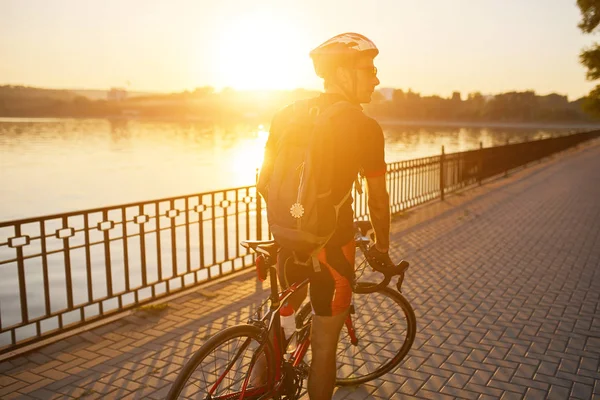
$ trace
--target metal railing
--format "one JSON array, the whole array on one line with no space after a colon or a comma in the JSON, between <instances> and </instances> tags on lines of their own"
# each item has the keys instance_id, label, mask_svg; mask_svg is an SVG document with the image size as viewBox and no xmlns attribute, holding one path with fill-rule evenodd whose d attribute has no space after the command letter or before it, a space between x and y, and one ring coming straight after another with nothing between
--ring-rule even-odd
<instances>
[{"instance_id":1,"label":"metal railing","mask_svg":"<svg viewBox=\"0 0 600 400\"><path fill-rule=\"evenodd\" d=\"M253 185L225 190L4 222L0 224L0 355L32 342L144 304L181 290L245 268L253 264L253 256L239 245L240 240L266 238L270 235L262 202ZM387 180L392 213L397 213L482 181L599 136L599 130L554 138L449 154L423 158L388 164ZM355 218L364 218L368 215L367 194L354 191Z\"/></svg>"}]
</instances>

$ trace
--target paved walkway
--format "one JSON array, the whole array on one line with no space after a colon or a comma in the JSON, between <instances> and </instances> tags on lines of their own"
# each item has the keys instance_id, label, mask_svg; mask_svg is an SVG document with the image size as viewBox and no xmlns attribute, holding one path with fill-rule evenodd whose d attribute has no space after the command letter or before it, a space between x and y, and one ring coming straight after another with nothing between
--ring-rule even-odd
<instances>
[{"instance_id":1,"label":"paved walkway","mask_svg":"<svg viewBox=\"0 0 600 400\"><path fill-rule=\"evenodd\" d=\"M406 213L393 221L393 230L396 258L403 257L412 263L404 285L404 295L413 303L418 321L417 339L407 358L396 370L380 379L355 388L337 390L335 399L463 398L470 399L570 398L600 399L600 145L596 142L498 180ZM243 322L266 294L266 287L256 283L252 274L244 275L193 291L169 302L164 310L139 310L124 318L0 364L0 399L104 398L163 398L181 366L206 338L224 327Z\"/></svg>"}]
</instances>

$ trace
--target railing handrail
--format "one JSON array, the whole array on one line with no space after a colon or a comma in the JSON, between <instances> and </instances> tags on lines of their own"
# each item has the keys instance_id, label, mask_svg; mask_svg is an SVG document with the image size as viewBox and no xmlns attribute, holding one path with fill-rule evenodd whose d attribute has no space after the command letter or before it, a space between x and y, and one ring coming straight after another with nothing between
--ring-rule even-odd
<instances>
[{"instance_id":1,"label":"railing handrail","mask_svg":"<svg viewBox=\"0 0 600 400\"><path fill-rule=\"evenodd\" d=\"M54 219L78 215L88 213L100 212L107 209L114 209L126 207L142 206L159 202L172 201L201 195L206 196L223 192L224 191L230 191L241 190L254 187L256 185L247 185L232 188L216 189L212 191L187 194L156 199L119 204L80 210L39 216L21 218L12 220L0 221L0 228L16 224L23 224L37 221L43 219L43 220Z\"/></svg>"}]
</instances>

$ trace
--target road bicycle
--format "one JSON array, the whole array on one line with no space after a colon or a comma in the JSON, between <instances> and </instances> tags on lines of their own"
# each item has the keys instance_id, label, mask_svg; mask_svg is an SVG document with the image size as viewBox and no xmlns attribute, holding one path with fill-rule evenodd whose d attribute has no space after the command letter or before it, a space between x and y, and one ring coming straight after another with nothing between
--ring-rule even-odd
<instances>
[{"instance_id":1,"label":"road bicycle","mask_svg":"<svg viewBox=\"0 0 600 400\"><path fill-rule=\"evenodd\" d=\"M270 296L249 320L247 324L230 327L217 333L201 346L182 369L167 395L168 399L186 398L219 400L232 399L298 399L303 391L303 383L308 377L310 358L310 334L312 315L310 303L303 304L296 316L296 331L289 338L285 337L281 325L279 309L291 295L308 285L308 279L293 284L279 293L276 269L277 254L279 247L273 240L263 241L245 241L240 244L257 253L255 265L258 279L263 280L270 279ZM371 240L369 236L372 229L370 221L356 221L355 226L355 239L361 260L357 264L353 303L341 334L337 350L336 386L358 385L377 378L394 369L408 353L416 335L416 319L413 309L401 293L404 276L409 264L405 260L396 265L381 266L370 263L367 255ZM388 286L392 279L398 277L395 290ZM270 305L264 315L262 311L268 302Z\"/></svg>"}]
</instances>

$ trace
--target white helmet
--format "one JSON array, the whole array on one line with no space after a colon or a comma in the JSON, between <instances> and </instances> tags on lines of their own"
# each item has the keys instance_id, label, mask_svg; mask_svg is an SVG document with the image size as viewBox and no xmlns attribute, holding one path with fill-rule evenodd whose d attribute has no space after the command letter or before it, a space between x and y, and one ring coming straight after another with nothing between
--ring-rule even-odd
<instances>
[{"instance_id":1,"label":"white helmet","mask_svg":"<svg viewBox=\"0 0 600 400\"><path fill-rule=\"evenodd\" d=\"M315 70L318 76L322 77L333 68L339 66L351 65L359 56L366 55L373 58L378 55L379 51L374 43L366 37L357 33L344 33L335 36L326 41L310 52L310 57L312 58Z\"/></svg>"}]
</instances>

